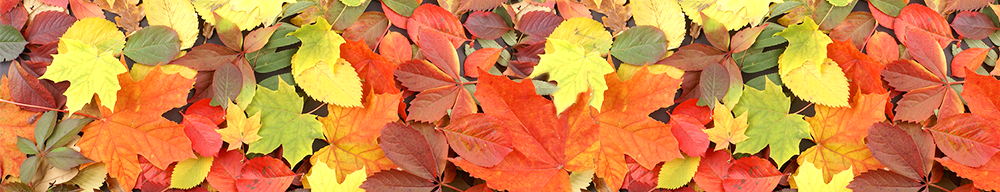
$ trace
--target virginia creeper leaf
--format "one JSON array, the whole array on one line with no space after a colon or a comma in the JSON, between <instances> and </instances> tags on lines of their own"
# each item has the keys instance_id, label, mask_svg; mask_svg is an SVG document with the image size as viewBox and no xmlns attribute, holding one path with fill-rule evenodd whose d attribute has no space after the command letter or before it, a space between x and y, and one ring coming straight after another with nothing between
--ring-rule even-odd
<instances>
[{"instance_id":1,"label":"virginia creeper leaf","mask_svg":"<svg viewBox=\"0 0 1000 192\"><path fill-rule=\"evenodd\" d=\"M977 167L982 165L989 161L991 157L1000 152L1000 139L997 138L1000 133L994 128L997 126L978 115L963 113L940 120L939 123L929 129L933 134L935 142L940 150L952 160L961 164L972 167Z\"/></svg>"},{"instance_id":2,"label":"virginia creeper leaf","mask_svg":"<svg viewBox=\"0 0 1000 192\"><path fill-rule=\"evenodd\" d=\"M959 35L972 39L985 39L997 29L989 17L985 14L980 12L962 11L957 14L951 24L951 25Z\"/></svg>"},{"instance_id":3,"label":"virginia creeper leaf","mask_svg":"<svg viewBox=\"0 0 1000 192\"><path fill-rule=\"evenodd\" d=\"M895 125L880 122L872 125L868 131L869 135L867 138L869 142L866 144L871 151L873 157L897 174L904 176L913 180L923 180L930 171L930 159L920 156L929 155L933 156L933 148L931 148L929 154L925 151L921 151L921 149L906 131Z\"/></svg>"},{"instance_id":4,"label":"virginia creeper leaf","mask_svg":"<svg viewBox=\"0 0 1000 192\"><path fill-rule=\"evenodd\" d=\"M947 19L938 13L924 5L918 4L909 4L901 10L899 16L893 21L896 37L905 45L910 46L908 42L910 30L915 30L928 33L928 39L920 39L923 41L933 41L938 43L941 47L945 47L953 40L951 31L951 27L947 24Z\"/></svg>"}]
</instances>

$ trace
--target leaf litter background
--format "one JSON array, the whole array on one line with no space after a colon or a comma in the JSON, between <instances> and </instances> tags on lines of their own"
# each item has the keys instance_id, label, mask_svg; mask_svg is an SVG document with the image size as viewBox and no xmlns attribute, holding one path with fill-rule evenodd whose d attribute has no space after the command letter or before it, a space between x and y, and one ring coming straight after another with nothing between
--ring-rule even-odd
<instances>
[{"instance_id":1,"label":"leaf litter background","mask_svg":"<svg viewBox=\"0 0 1000 192\"><path fill-rule=\"evenodd\" d=\"M858 178L870 177L899 178L891 175L895 174L897 175L902 174L909 178L916 178L917 183L909 183L915 185L916 188L911 189L920 189L922 186L924 189L935 190L941 190L936 188L932 188L926 184L929 179L940 181L942 176L939 175L935 176L932 173L931 175L937 178L930 178L926 176L931 170L929 166L917 166L911 165L908 167L894 167L899 165L892 165L886 164L885 166L892 170L896 170L896 172L880 170L874 170L869 172L869 174L861 175L856 175L855 180ZM882 144L885 145L893 145L891 144L885 144L891 142L879 142L878 136L886 135L887 137L898 136L898 132L894 135L890 133L881 133L878 131L883 131L892 132L898 129L885 128L892 126L885 124L877 124L872 126L871 130L869 132L867 141L869 146ZM788 112L793 112L804 107L807 108L799 113L810 117L817 115L814 109L815 106L810 105L806 102L801 100L797 97L792 97L791 104ZM964 180L959 177L964 177L962 171L954 171L960 174L957 176L949 170L944 172L944 176L945 180L950 180L951 183L941 184L947 188L953 188L962 183L970 183L969 180ZM823 172L809 173L814 175L810 176L820 175L821 179L829 181L831 176L833 177L833 181L841 181L830 183L842 183L846 184L848 182L843 182L844 178L851 178L842 173L834 175L836 173L828 173L827 170L816 170ZM671 121L667 112L671 109L662 108L650 114L650 116L655 119L665 122ZM181 113L185 108L174 109L164 114L164 116L168 119L179 122L181 118ZM307 112L316 107L321 105L321 103L314 100L310 97L304 97L306 100L304 107L301 108L302 112ZM766 74L770 74L779 71L775 68L770 69L755 73L743 74L744 81ZM291 70L283 69L278 71L264 74L257 74L256 81L259 82L268 77L278 74L286 73ZM944 47L944 56L946 61L952 61L954 53L949 49L951 45L955 45L953 43ZM804 139L800 145L800 151L805 151L814 145L809 139ZM789 165L789 167L776 167L780 170L783 170L787 174L795 171L793 166L802 166L780 162L778 164ZM381 11L381 7L377 4L381 2L371 2L365 11ZM974 161L973 165L981 165L986 162L987 159L981 159L971 158L963 161L961 164L969 165L964 161ZM863 5L867 2L861 1L854 7L854 11L869 11L868 7ZM318 150L328 145L321 140L316 140L313 145L314 151ZM322 107L314 112L313 113L319 116L328 116L326 107ZM709 45L711 40L704 39L705 34L702 34L702 38L693 41L695 43L699 43ZM842 170L846 170L846 172L860 173L856 164L854 167L840 168ZM897 37L895 33L891 30L883 27L878 27L879 31L887 32L891 37ZM217 39L220 35L216 34L216 36L212 39L207 40L207 42L217 44L221 45L225 43ZM807 185L799 184L799 190L810 190L802 187L804 186L821 186L826 183L812 183ZM762 159L746 158L738 158L746 155L738 155L733 155L741 161L748 162ZM953 166L962 166L952 161L942 161L940 162L950 168ZM461 47L458 50L459 61L464 61L466 58ZM3 73L7 73L9 62L4 62L2 67L0 69ZM956 152L944 152L947 148L940 148L947 156L958 159L961 157L956 156L949 155ZM719 155L718 151L714 152L710 152L701 158L713 157ZM197 40L195 46L202 44L202 42L206 42L203 38L204 37L199 35ZM972 189L972 185L964 185L959 189L955 189L955 191ZM392 31L403 33L405 36L406 31L392 26ZM715 191L710 186L699 186L701 190ZM949 66L944 68L946 70L945 74L953 74L952 67ZM685 36L686 39L682 45L689 45L691 42L690 36ZM675 166L673 160L662 165L664 169L668 166ZM989 184L983 184L981 187L978 182L976 186L983 189L990 189ZM975 119L969 121L981 121L974 117L966 117L969 115L958 115L962 118L968 118ZM592 13L593 18L599 18L604 15L596 12ZM754 188L757 189L765 189L769 190L774 189L772 184L770 188L766 186L756 186L764 188ZM766 162L759 162L749 163L750 164L759 165L770 164ZM786 181L782 178L779 188L787 185ZM948 22L954 20L955 14L949 14ZM675 119L670 125L675 125L674 123L685 121L682 119ZM627 25L629 27L634 27L634 21L630 20ZM872 156L875 156L876 159L880 159L880 154L873 152ZM810 170L799 168L799 172L802 174ZM106 13L106 18L112 18L115 16L110 13ZM892 99L893 104L901 98L898 96ZM993 46L989 41L982 41L987 46ZM596 188L590 185L589 190L601 190L600 188ZM905 169L918 169L911 172L907 171L898 171ZM232 154L229 152L223 154L219 154L218 158L222 158L226 154ZM812 165L812 163L807 161L800 161L800 163L806 163L806 165ZM796 180L797 182L806 183L807 178L800 180ZM662 183L658 186L666 188L677 188L675 187L663 187L666 185ZM934 169L941 169L940 165L935 164ZM391 141L386 141L386 138L383 138L383 143L391 143ZM928 136L921 138L930 140L929 134L925 134ZM359 177L351 175L353 176L346 176L350 179ZM615 62L616 66L620 64L616 57ZM338 177L343 178L344 176L341 172L341 175L330 177ZM147 26L144 20L140 26ZM905 175L908 173L917 173L917 175ZM462 173L459 176L467 177L469 176ZM688 182L682 182L679 186L683 186ZM962 49L968 49L969 47L963 45ZM382 131L391 130L388 124L387 129ZM925 2L920 2L909 2L912 3L918 3L922 4ZM934 153L933 148L931 148L930 154ZM763 155L762 158L767 159L767 155ZM409 133L410 136L418 136L411 133ZM695 182L698 182L697 176L695 176ZM226 190L221 187L216 190ZM682 188L682 190L687 190L692 188ZM990 68L987 65L986 69L988 72ZM897 141L894 139L892 140L882 140L885 141ZM814 132L814 137L825 137L823 136L816 136ZM436 3L431 1L423 3ZM601 187L603 185L597 184L597 187ZM919 137L914 136L914 141ZM605 23L607 27L612 25ZM816 110L828 110L826 109L815 109ZM924 161L924 163L934 163L932 162L928 162ZM692 184L687 187L694 187ZM942 157L939 152L938 157ZM452 189L443 188L450 191ZM505 44L501 44L501 46L506 46ZM930 129L939 130L939 129L930 128ZM824 140L825 139L815 138L816 139ZM990 181L986 181L985 183L990 183ZM466 18L462 18L463 22ZM891 81L889 85L893 85ZM977 110L973 110L974 114ZM736 152L740 152L738 148ZM275 156L276 158L280 158L279 156ZM739 164L743 166L747 164ZM942 172L934 172L938 174ZM879 126L879 129L874 128ZM264 162L264 159L259 160ZM412 170L410 169L403 168L407 170ZM906 177L901 179L906 180ZM775 18L770 21L776 20ZM792 95L791 93L786 95ZM936 133L934 137L937 137ZM689 151L683 151L686 153ZM724 154L728 156L728 153ZM897 156L901 156L898 153ZM628 160L632 162L632 159ZM673 168L679 168L678 166ZM924 174L918 174L922 172ZM436 177L435 175L430 177ZM977 181L974 178L973 181ZM490 181L486 182L490 184ZM515 188L509 188L512 190ZM719 190L725 190L724 188ZM412 97L407 100L412 99ZM792 162L794 162L793 158Z\"/></svg>"}]
</instances>

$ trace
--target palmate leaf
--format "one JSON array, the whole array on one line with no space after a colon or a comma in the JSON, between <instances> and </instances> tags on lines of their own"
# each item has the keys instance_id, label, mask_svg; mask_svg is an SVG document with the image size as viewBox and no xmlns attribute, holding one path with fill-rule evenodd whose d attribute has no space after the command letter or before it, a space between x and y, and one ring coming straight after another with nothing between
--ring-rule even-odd
<instances>
[{"instance_id":1,"label":"palmate leaf","mask_svg":"<svg viewBox=\"0 0 1000 192\"><path fill-rule=\"evenodd\" d=\"M382 134L378 131L387 123L400 120L396 113L402 93L394 94L368 94L365 99L363 107L353 107L347 108L332 105L328 106L329 116L318 118L323 125L325 139L330 145L319 149L309 161L316 166L320 161L335 171L339 182L349 174L364 168L368 174L396 167L385 155L384 151L380 148L375 139Z\"/></svg>"},{"instance_id":2,"label":"palmate leaf","mask_svg":"<svg viewBox=\"0 0 1000 192\"><path fill-rule=\"evenodd\" d=\"M783 164L793 156L799 154L798 146L801 139L809 137L809 123L802 119L804 115L794 114L788 114L790 102L789 98L785 96L780 86L775 85L767 78L765 89L760 91L747 85L745 93L733 110L736 115L748 114L748 127L745 134L750 138L736 145L735 153L755 153L761 150L766 146L770 146L771 153L770 157L779 164Z\"/></svg>"},{"instance_id":3,"label":"palmate leaf","mask_svg":"<svg viewBox=\"0 0 1000 192\"><path fill-rule=\"evenodd\" d=\"M322 125L313 114L301 114L304 101L295 91L293 87L280 80L276 91L258 85L257 92L252 103L247 108L247 113L261 113L261 127L258 133L262 138L249 146L248 153L269 153L279 146L283 146L283 158L292 164L296 164L306 156L313 153L311 146L313 139L322 138Z\"/></svg>"},{"instance_id":4,"label":"palmate leaf","mask_svg":"<svg viewBox=\"0 0 1000 192\"><path fill-rule=\"evenodd\" d=\"M839 172L853 168L851 175L857 174L882 167L878 160L872 157L872 153L866 146L864 140L872 124L886 120L883 114L887 101L888 93L880 94L857 94L849 108L833 108L825 106L815 106L816 115L805 119L810 124L812 140L817 144L801 153L797 161L801 164L810 163L821 169L823 181L829 181Z\"/></svg>"}]
</instances>

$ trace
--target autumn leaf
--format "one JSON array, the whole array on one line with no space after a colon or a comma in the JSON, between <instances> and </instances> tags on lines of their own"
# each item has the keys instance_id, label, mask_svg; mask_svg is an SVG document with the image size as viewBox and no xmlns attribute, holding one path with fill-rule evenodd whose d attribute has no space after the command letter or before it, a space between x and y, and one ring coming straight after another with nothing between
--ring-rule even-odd
<instances>
[{"instance_id":1,"label":"autumn leaf","mask_svg":"<svg viewBox=\"0 0 1000 192\"><path fill-rule=\"evenodd\" d=\"M413 14L407 21L407 28L408 35L414 43L422 47L425 46L421 43L422 31L427 30L434 31L433 35L443 37L447 42L451 42L454 48L460 47L462 43L466 41L465 30L460 20L455 15L436 5L432 4L423 4L413 10ZM396 0L399 1L410 1L408 0Z\"/></svg>"},{"instance_id":2,"label":"autumn leaf","mask_svg":"<svg viewBox=\"0 0 1000 192\"><path fill-rule=\"evenodd\" d=\"M770 161L754 156L742 158L736 160L729 169L729 173L728 178L725 178L722 183L726 191L738 191L742 190L751 191L766 191L774 189L777 185L781 178L787 176L777 170L777 168L771 165Z\"/></svg>"},{"instance_id":3,"label":"autumn leaf","mask_svg":"<svg viewBox=\"0 0 1000 192\"><path fill-rule=\"evenodd\" d=\"M882 77L892 87L899 91L908 91L898 103L894 120L899 120L911 122L919 122L924 120L933 115L935 109L938 109L938 118L944 118L961 113L959 110L965 110L957 93L941 78L946 78L938 75L927 69L939 67L931 64L917 63L910 60L898 60L888 64L882 73ZM946 69L935 70L937 71L946 70Z\"/></svg>"},{"instance_id":4,"label":"autumn leaf","mask_svg":"<svg viewBox=\"0 0 1000 192\"><path fill-rule=\"evenodd\" d=\"M702 11L708 16L717 20L725 26L730 31L739 29L749 24L753 26L760 24L761 19L769 13L769 4L780 2L776 0L754 1L737 1L728 0L724 1L681 1L680 5L684 13L695 23L702 24L703 19L699 16Z\"/></svg>"},{"instance_id":5,"label":"autumn leaf","mask_svg":"<svg viewBox=\"0 0 1000 192\"><path fill-rule=\"evenodd\" d=\"M435 131L425 132L408 125L397 123L388 123L382 128L379 146L386 152L386 156L399 166L404 171L394 170L382 171L374 174L360 186L366 190L379 191L422 190L429 190L444 187L440 185L448 182L444 176L445 166L447 162L448 146L445 141L443 133Z\"/></svg>"},{"instance_id":6,"label":"autumn leaf","mask_svg":"<svg viewBox=\"0 0 1000 192\"><path fill-rule=\"evenodd\" d=\"M331 169L328 165L321 161L320 161L310 169L310 171L304 177L303 183L306 189L311 189L319 191L332 191L355 192L360 192L364 191L360 187L367 177L365 169L363 168L346 175L344 182L338 182L337 180L338 176L335 170Z\"/></svg>"},{"instance_id":7,"label":"autumn leaf","mask_svg":"<svg viewBox=\"0 0 1000 192\"><path fill-rule=\"evenodd\" d=\"M146 14L146 19L150 26L159 25L167 26L176 31L180 38L181 44L180 49L184 49L191 48L195 43L199 36L198 16L193 5L189 0L181 0L177 1L165 0L151 0L143 2L143 9Z\"/></svg>"},{"instance_id":8,"label":"autumn leaf","mask_svg":"<svg viewBox=\"0 0 1000 192\"><path fill-rule=\"evenodd\" d=\"M411 60L401 64L395 73L396 78L410 91L420 92L407 110L410 114L406 119L424 122L434 122L442 118L451 109L450 118L456 119L476 112L476 105L469 90L463 86L468 81L459 76L460 66L457 53L453 47L446 43L445 37L438 35L424 35L421 51L431 62L424 60ZM438 33L431 30L422 30L427 34L433 34Z\"/></svg>"},{"instance_id":9,"label":"autumn leaf","mask_svg":"<svg viewBox=\"0 0 1000 192\"><path fill-rule=\"evenodd\" d=\"M997 29L989 17L985 13L966 11L962 11L957 14L951 24L951 25L960 36L972 39L985 39Z\"/></svg>"},{"instance_id":10,"label":"autumn leaf","mask_svg":"<svg viewBox=\"0 0 1000 192\"><path fill-rule=\"evenodd\" d=\"M971 112L996 124L1000 123L1000 108L998 108L998 104L1000 104L1000 99L991 95L1000 89L1000 81L990 76L979 75L974 73L969 73L964 84L964 90L961 94L962 98L966 101Z\"/></svg>"},{"instance_id":11,"label":"autumn leaf","mask_svg":"<svg viewBox=\"0 0 1000 192\"><path fill-rule=\"evenodd\" d=\"M213 163L214 157L199 157L197 158L192 158L181 161L176 164L171 175L170 184L170 188L189 189L201 184L207 176Z\"/></svg>"},{"instance_id":12,"label":"autumn leaf","mask_svg":"<svg viewBox=\"0 0 1000 192\"><path fill-rule=\"evenodd\" d=\"M950 170L955 172L958 176L972 180L975 187L984 190L1000 190L1000 183L996 179L1000 174L1000 155L995 155L984 164L978 167L969 167L955 161L948 157L938 158L934 159Z\"/></svg>"},{"instance_id":13,"label":"autumn leaf","mask_svg":"<svg viewBox=\"0 0 1000 192\"><path fill-rule=\"evenodd\" d=\"M470 33L477 37L485 39L495 39L499 38L510 29L502 17L495 13L489 12L477 11L470 14L464 25L468 29Z\"/></svg>"},{"instance_id":14,"label":"autumn leaf","mask_svg":"<svg viewBox=\"0 0 1000 192\"><path fill-rule=\"evenodd\" d=\"M826 45L833 42L829 37L818 30L818 26L811 18L806 18L803 23L791 26L774 35L779 35L788 40L789 45L779 59L779 74L783 77L793 70L807 64L811 64L818 67L824 63L827 54Z\"/></svg>"},{"instance_id":15,"label":"autumn leaf","mask_svg":"<svg viewBox=\"0 0 1000 192\"><path fill-rule=\"evenodd\" d=\"M964 78L967 76L966 69L973 71L977 70L988 56L988 54L991 49L983 48L970 48L961 51L953 57L951 64L952 76Z\"/></svg>"},{"instance_id":16,"label":"autumn leaf","mask_svg":"<svg viewBox=\"0 0 1000 192\"><path fill-rule=\"evenodd\" d=\"M242 30L249 30L262 24L266 26L272 25L276 17L283 12L282 8L282 4L295 2L290 0L276 0L258 1L236 0L192 0L195 9L205 22L212 24L216 24L213 14L217 14L228 20L237 21L236 25Z\"/></svg>"},{"instance_id":17,"label":"autumn leaf","mask_svg":"<svg viewBox=\"0 0 1000 192\"><path fill-rule=\"evenodd\" d=\"M464 63L465 75L470 77L477 78L479 75L479 70L485 71L489 71L497 62L504 50L500 48L483 48L475 51L468 55Z\"/></svg>"},{"instance_id":18,"label":"autumn leaf","mask_svg":"<svg viewBox=\"0 0 1000 192\"><path fill-rule=\"evenodd\" d=\"M346 107L359 106L361 101L361 84L360 79L352 66L341 60L339 46L346 42L340 35L330 29L331 27L324 18L319 18L316 23L304 26L287 35L296 36L302 41L302 45L292 59L292 74L296 83L308 94L314 98L324 102Z\"/></svg>"},{"instance_id":19,"label":"autumn leaf","mask_svg":"<svg viewBox=\"0 0 1000 192\"><path fill-rule=\"evenodd\" d=\"M688 184L694 176L699 166L701 159L700 157L686 157L682 158L679 158L665 162L662 166L658 177L657 188L676 189Z\"/></svg>"},{"instance_id":20,"label":"autumn leaf","mask_svg":"<svg viewBox=\"0 0 1000 192\"><path fill-rule=\"evenodd\" d=\"M87 18L74 24L63 36L59 44L59 54L53 55L53 62L41 79L48 79L57 82L70 81L71 85L64 94L68 97L66 104L69 111L76 111L82 109L84 104L90 103L95 94L100 98L102 106L115 109L117 98L114 93L121 88L115 76L127 72L126 68L114 55L120 53L125 44L124 35L118 31L114 24L101 18ZM90 70L78 70L77 66L91 66L86 68Z\"/></svg>"},{"instance_id":21,"label":"autumn leaf","mask_svg":"<svg viewBox=\"0 0 1000 192\"><path fill-rule=\"evenodd\" d=\"M0 133L0 153L9 154L0 159L0 176L6 177L6 175L18 176L21 165L27 158L24 153L19 150L16 145L18 136L34 140L34 132L36 122L31 119L40 113L23 110L19 107L15 105L7 103L0 103ZM3 75L2 79L0 79L0 99L5 100L11 100L10 90L8 88L9 82L7 76Z\"/></svg>"},{"instance_id":22,"label":"autumn leaf","mask_svg":"<svg viewBox=\"0 0 1000 192\"><path fill-rule=\"evenodd\" d=\"M660 29L649 26L637 26L629 29L620 34L613 43L611 54L620 60L624 63L636 65L641 65L657 61L664 57L667 52L667 40Z\"/></svg>"},{"instance_id":23,"label":"autumn leaf","mask_svg":"<svg viewBox=\"0 0 1000 192\"><path fill-rule=\"evenodd\" d=\"M838 64L845 74L852 92L858 92L862 94L885 93L886 91L882 84L881 73L885 66L884 64L869 56L862 53L853 45L847 41L834 40L833 43L827 44L827 51L828 57ZM869 53L875 52L869 47Z\"/></svg>"},{"instance_id":24,"label":"autumn leaf","mask_svg":"<svg viewBox=\"0 0 1000 192\"><path fill-rule=\"evenodd\" d=\"M873 157L877 159L894 173L915 181L924 180L931 169L932 164L931 159L934 155L934 146L921 146L916 139L929 139L930 134L920 130L929 137L921 137L912 135L907 131L898 126L880 122L872 125L868 131L869 135L867 138L869 142L866 144L871 151ZM878 176L879 173L872 173ZM865 174L863 173L858 176Z\"/></svg>"},{"instance_id":25,"label":"autumn leaf","mask_svg":"<svg viewBox=\"0 0 1000 192\"><path fill-rule=\"evenodd\" d=\"M46 11L37 15L31 23L29 23L24 32L25 38L29 43L42 45L58 41L60 36L61 36L78 20L68 14L62 12L50 11Z\"/></svg>"},{"instance_id":26,"label":"autumn leaf","mask_svg":"<svg viewBox=\"0 0 1000 192\"><path fill-rule=\"evenodd\" d=\"M263 138L257 134L261 127L261 113L255 113L248 118L243 109L231 102L229 102L225 112L225 117L228 127L216 130L222 136L221 139L229 144L227 151L241 148L243 144L251 144Z\"/></svg>"},{"instance_id":27,"label":"autumn leaf","mask_svg":"<svg viewBox=\"0 0 1000 192\"><path fill-rule=\"evenodd\" d=\"M599 110L604 99L604 91L608 89L606 81L601 77L607 74L614 72L614 68L601 57L600 52L596 51L586 51L585 47L571 43L561 39L554 39L550 37L546 44L546 49L552 48L553 52L540 55L541 59L529 78L548 73L550 79L559 82L559 87L557 91L552 94L557 108L557 112L561 112L565 110L576 101L577 95L590 90L594 96L587 103ZM571 20L566 23L572 23Z\"/></svg>"},{"instance_id":28,"label":"autumn leaf","mask_svg":"<svg viewBox=\"0 0 1000 192\"><path fill-rule=\"evenodd\" d=\"M676 0L656 1L658 0L639 0L630 5L637 26L646 25L650 25L663 30L668 44L667 49L673 49L681 46L686 30L685 22L682 21L684 17L681 11L681 7Z\"/></svg>"},{"instance_id":29,"label":"autumn leaf","mask_svg":"<svg viewBox=\"0 0 1000 192\"><path fill-rule=\"evenodd\" d=\"M942 47L946 46L953 40L950 26L948 24L947 19L938 13L924 5L918 4L909 4L901 10L899 15L894 21L893 29L898 40L908 47L911 46L908 42L910 30L920 31L928 34L927 39L921 39L924 41L935 41Z\"/></svg>"},{"instance_id":30,"label":"autumn leaf","mask_svg":"<svg viewBox=\"0 0 1000 192\"><path fill-rule=\"evenodd\" d=\"M757 153L766 146L770 146L770 157L779 164L783 164L793 156L799 154L798 146L801 139L809 137L809 123L802 119L803 115L788 113L791 100L784 94L781 87L774 84L770 79L766 79L765 90L758 90L749 86L745 86L746 91L740 99L741 101L732 109L739 115L748 114L748 127L745 134L750 138L736 145L735 153Z\"/></svg>"},{"instance_id":31,"label":"autumn leaf","mask_svg":"<svg viewBox=\"0 0 1000 192\"><path fill-rule=\"evenodd\" d=\"M800 165L795 174L790 177L794 178L794 183L797 188L802 191L852 191L846 187L853 180L854 174L851 168L840 172L833 175L831 181L827 182L823 178L825 174L811 162L807 161Z\"/></svg>"},{"instance_id":32,"label":"autumn leaf","mask_svg":"<svg viewBox=\"0 0 1000 192\"><path fill-rule=\"evenodd\" d=\"M730 144L737 144L750 138L745 135L748 126L747 122L748 118L747 113L743 113L738 117L734 118L730 110L726 107L717 101L716 100L712 116L715 127L703 131L708 135L710 140L716 144L715 151L728 148Z\"/></svg>"},{"instance_id":33,"label":"autumn leaf","mask_svg":"<svg viewBox=\"0 0 1000 192\"><path fill-rule=\"evenodd\" d=\"M846 77L840 67L827 58L827 44L833 43L830 38L818 30L818 26L808 17L803 24L792 26L776 34L785 37L789 42L789 46L779 58L778 65L782 81L795 95L804 100L827 106L839 107L848 105L849 89Z\"/></svg>"},{"instance_id":34,"label":"autumn leaf","mask_svg":"<svg viewBox=\"0 0 1000 192\"><path fill-rule=\"evenodd\" d=\"M866 171L884 167L872 156L872 152L866 147L864 138L868 135L868 129L875 123L886 120L883 114L888 93L881 94L858 94L852 99L853 103L849 107L837 108L822 106L815 106L816 115L812 117L807 117L806 121L810 124L812 139L816 145L807 149L798 157L797 162L803 165L807 163L815 165L822 172L819 176L823 178L824 183L831 181L837 173L847 170L854 170L849 175L853 176Z\"/></svg>"},{"instance_id":35,"label":"autumn leaf","mask_svg":"<svg viewBox=\"0 0 1000 192\"><path fill-rule=\"evenodd\" d=\"M245 109L249 113L261 113L261 127L258 133L262 138L256 142L252 143L247 151L249 153L269 153L282 145L283 153L282 157L292 164L296 164L306 156L313 154L312 147L312 140L322 137L322 126L314 114L301 114L304 100L296 94L293 87L280 80L276 91L258 85L257 92L254 97L254 101Z\"/></svg>"},{"instance_id":36,"label":"autumn leaf","mask_svg":"<svg viewBox=\"0 0 1000 192\"><path fill-rule=\"evenodd\" d=\"M222 147L223 141L222 143L221 135L217 132L218 126L209 119L198 115L185 115L182 124L185 128L184 129L185 134L189 139L195 152L202 156L212 157L217 155L218 149Z\"/></svg>"},{"instance_id":37,"label":"autumn leaf","mask_svg":"<svg viewBox=\"0 0 1000 192\"><path fill-rule=\"evenodd\" d=\"M513 150L512 142L510 139L510 132L506 129L506 125L498 119L489 115L476 113L455 120L445 128L441 129L448 138L448 143L455 152L466 160L478 166L487 167L493 166L497 164L508 154Z\"/></svg>"},{"instance_id":38,"label":"autumn leaf","mask_svg":"<svg viewBox=\"0 0 1000 192\"><path fill-rule=\"evenodd\" d=\"M997 138L1000 133L995 129L996 125L977 115L964 113L939 120L939 123L929 129L934 136L934 140L940 150L947 156L954 161L970 167L978 167L989 161L991 157L1000 152L1000 142Z\"/></svg>"},{"instance_id":39,"label":"autumn leaf","mask_svg":"<svg viewBox=\"0 0 1000 192\"><path fill-rule=\"evenodd\" d=\"M385 57L374 52L361 41L349 41L340 45L341 53L341 57L350 62L362 80L362 87L365 94L370 90L374 90L374 94L395 93L401 91L396 87L396 83L392 73L399 67L396 63L392 62ZM383 44L381 51L385 52L386 48ZM383 41L387 41L384 37ZM408 42L406 47L409 47Z\"/></svg>"},{"instance_id":40,"label":"autumn leaf","mask_svg":"<svg viewBox=\"0 0 1000 192\"><path fill-rule=\"evenodd\" d=\"M900 53L899 48L894 37L884 32L877 32L869 38L869 43L865 47L869 56L876 61L883 64L883 65L888 63L899 59ZM837 57L831 56L835 61L839 61Z\"/></svg>"},{"instance_id":41,"label":"autumn leaf","mask_svg":"<svg viewBox=\"0 0 1000 192\"><path fill-rule=\"evenodd\" d=\"M376 138L380 136L379 130L387 123L400 120L396 113L401 93L394 94L369 94L365 99L363 107L353 107L347 108L332 105L328 105L329 115L318 119L322 123L325 139L330 145L320 149L311 157L310 162L315 165L322 162L330 168L336 171L337 178L344 178L350 173L365 168L369 174L396 167L385 155L383 151L376 142Z\"/></svg>"},{"instance_id":42,"label":"autumn leaf","mask_svg":"<svg viewBox=\"0 0 1000 192\"><path fill-rule=\"evenodd\" d=\"M213 188L222 191L279 191L286 190L297 176L281 160L266 156L254 158L248 160L240 151L229 151L227 152L221 152L219 156L214 159L211 166L211 170L206 179Z\"/></svg>"},{"instance_id":43,"label":"autumn leaf","mask_svg":"<svg viewBox=\"0 0 1000 192\"><path fill-rule=\"evenodd\" d=\"M164 169L171 163L194 157L191 146L191 142L185 135L183 126L165 119L161 115L168 110L186 105L186 97L193 84L193 80L185 78L176 74L169 75L163 74L159 68L155 68L143 79L135 81L127 74L118 75L118 80L122 85L122 90L116 96L122 100L116 102L114 111L106 107L100 107L100 113L102 118L87 125L82 129L83 135L77 145L82 148L81 152L87 158L107 164L109 174L120 182L125 189L133 189L140 170L137 155L144 155L156 168ZM119 139L124 136L135 139ZM155 86L159 89L147 89Z\"/></svg>"}]
</instances>

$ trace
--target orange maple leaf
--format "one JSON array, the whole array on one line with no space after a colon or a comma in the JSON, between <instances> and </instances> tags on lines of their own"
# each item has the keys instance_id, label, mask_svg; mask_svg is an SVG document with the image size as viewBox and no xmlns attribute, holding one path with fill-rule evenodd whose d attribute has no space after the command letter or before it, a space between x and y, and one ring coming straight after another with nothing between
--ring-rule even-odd
<instances>
[{"instance_id":1,"label":"orange maple leaf","mask_svg":"<svg viewBox=\"0 0 1000 192\"><path fill-rule=\"evenodd\" d=\"M34 141L34 129L36 121L33 117L39 113L22 110L16 105L5 103L0 103L0 154L4 154L0 161L0 178L7 176L5 175L19 176L20 164L26 160L26 155L16 148L17 137L24 137ZM5 74L0 80L0 99L8 101L12 100L10 92L8 89L9 82Z\"/></svg>"},{"instance_id":2,"label":"orange maple leaf","mask_svg":"<svg viewBox=\"0 0 1000 192\"><path fill-rule=\"evenodd\" d=\"M325 139L330 145L321 149L314 154L310 160L314 165L320 160L337 172L338 182L342 182L348 174L363 168L368 171L369 175L379 171L396 167L394 163L385 156L385 152L380 148L376 139L381 135L380 131L385 124L399 120L396 112L403 93L387 94L374 94L369 92L363 102L363 107L352 107L348 108L332 105L328 105L329 115L325 117L320 117L319 121L323 124Z\"/></svg>"},{"instance_id":3,"label":"orange maple leaf","mask_svg":"<svg viewBox=\"0 0 1000 192\"><path fill-rule=\"evenodd\" d=\"M83 155L93 160L106 163L109 175L118 180L127 191L134 188L137 177L141 170L137 155L142 155L158 168L165 169L172 163L189 158L195 158L190 141L184 133L184 126L163 118L161 115L167 111L185 105L188 92L193 86L194 80L185 78L178 74L164 74L160 68L156 67L141 80L135 82L128 73L123 73L117 77L123 88L117 92L118 100L113 111L104 106L100 108L102 118L85 126L82 130L84 134L77 145L81 147Z\"/></svg>"},{"instance_id":4,"label":"orange maple leaf","mask_svg":"<svg viewBox=\"0 0 1000 192\"><path fill-rule=\"evenodd\" d=\"M873 157L871 152L865 144L865 138L868 134L868 129L875 123L884 121L886 117L882 114L889 93L875 93L871 94L856 94L852 100L850 108L834 108L818 105L815 109L816 113L815 117L809 117L805 120L810 123L812 137L816 145L803 152L796 160L803 165L806 161L814 163L816 167L822 170L824 180L828 182L838 173L852 167L855 175L871 170L884 167L878 160Z\"/></svg>"}]
</instances>

